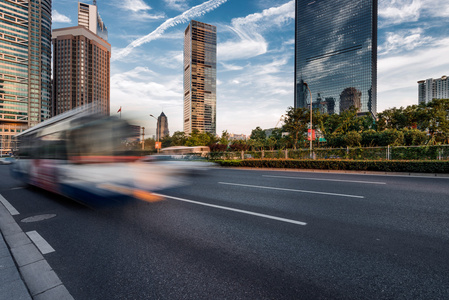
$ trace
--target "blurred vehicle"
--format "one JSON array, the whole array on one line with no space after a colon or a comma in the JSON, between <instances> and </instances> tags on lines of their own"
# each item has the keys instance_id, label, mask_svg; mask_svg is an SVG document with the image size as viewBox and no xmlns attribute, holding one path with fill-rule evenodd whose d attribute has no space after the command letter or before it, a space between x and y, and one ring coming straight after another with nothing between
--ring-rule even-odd
<instances>
[{"instance_id":1,"label":"blurred vehicle","mask_svg":"<svg viewBox=\"0 0 449 300\"><path fill-rule=\"evenodd\" d=\"M197 154L174 154L170 155L162 154L155 155L149 155L144 157L139 160L146 163L151 163L152 166L159 166L163 168L169 168L175 170L182 170L189 175L203 175L207 171L214 167L216 167L216 163L209 162L203 157Z\"/></svg>"},{"instance_id":2,"label":"blurred vehicle","mask_svg":"<svg viewBox=\"0 0 449 300\"><path fill-rule=\"evenodd\" d=\"M207 146L190 146L192 147L184 146L171 146L173 147L169 147L161 149L160 152L161 154L170 155L199 155L205 158L210 151L210 148Z\"/></svg>"},{"instance_id":3,"label":"blurred vehicle","mask_svg":"<svg viewBox=\"0 0 449 300\"><path fill-rule=\"evenodd\" d=\"M125 150L124 146L133 133L128 122L114 117L105 117L91 113L89 107L85 107L64 113L43 122L15 136L17 140L16 153L18 159L11 169L13 176L27 183L71 198L89 205L105 205L117 203L123 203L135 198L147 201L155 200L154 192L167 188L182 185L186 183L184 176L187 172L177 167L165 168L159 165L147 164L139 160L139 156L130 155Z\"/></svg>"},{"instance_id":4,"label":"blurred vehicle","mask_svg":"<svg viewBox=\"0 0 449 300\"><path fill-rule=\"evenodd\" d=\"M0 164L12 164L15 160L15 158L11 157L1 157L0 160Z\"/></svg>"}]
</instances>

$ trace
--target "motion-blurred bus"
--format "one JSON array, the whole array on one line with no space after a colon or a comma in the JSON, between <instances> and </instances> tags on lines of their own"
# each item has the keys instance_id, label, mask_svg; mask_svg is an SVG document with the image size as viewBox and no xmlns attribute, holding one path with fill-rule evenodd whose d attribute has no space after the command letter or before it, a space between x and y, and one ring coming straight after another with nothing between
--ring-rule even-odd
<instances>
[{"instance_id":1,"label":"motion-blurred bus","mask_svg":"<svg viewBox=\"0 0 449 300\"><path fill-rule=\"evenodd\" d=\"M181 184L183 181L178 170L156 166L139 161L139 156L126 155L125 146L128 138L132 138L133 131L128 122L114 117L105 117L90 113L88 107L70 111L52 118L16 135L17 143L15 154L17 161L12 166L11 171L13 175L27 183L74 199L90 205L97 205L121 203L132 198L150 201L155 199L152 192Z\"/></svg>"}]
</instances>

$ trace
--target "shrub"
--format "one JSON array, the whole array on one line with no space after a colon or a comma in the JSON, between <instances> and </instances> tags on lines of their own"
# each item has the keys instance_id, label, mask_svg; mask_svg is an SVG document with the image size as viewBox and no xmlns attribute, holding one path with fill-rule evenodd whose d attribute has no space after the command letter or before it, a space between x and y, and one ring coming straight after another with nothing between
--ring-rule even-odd
<instances>
[{"instance_id":1,"label":"shrub","mask_svg":"<svg viewBox=\"0 0 449 300\"><path fill-rule=\"evenodd\" d=\"M272 168L317 169L326 170L343 170L366 171L399 172L435 173L449 173L449 161L380 161L358 160L302 160L280 159L276 160L264 159L253 159L251 160L225 160L217 161L221 166L236 167Z\"/></svg>"}]
</instances>

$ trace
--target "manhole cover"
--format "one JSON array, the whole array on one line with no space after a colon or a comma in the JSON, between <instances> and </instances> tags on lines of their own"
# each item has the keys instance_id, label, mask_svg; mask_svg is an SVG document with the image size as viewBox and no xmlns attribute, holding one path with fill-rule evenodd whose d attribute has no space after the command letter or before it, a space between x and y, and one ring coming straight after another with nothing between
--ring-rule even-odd
<instances>
[{"instance_id":1,"label":"manhole cover","mask_svg":"<svg viewBox=\"0 0 449 300\"><path fill-rule=\"evenodd\" d=\"M23 222L27 223L30 222L36 222L52 218L56 216L56 214L42 214L44 215L39 215L26 218L20 221Z\"/></svg>"}]
</instances>

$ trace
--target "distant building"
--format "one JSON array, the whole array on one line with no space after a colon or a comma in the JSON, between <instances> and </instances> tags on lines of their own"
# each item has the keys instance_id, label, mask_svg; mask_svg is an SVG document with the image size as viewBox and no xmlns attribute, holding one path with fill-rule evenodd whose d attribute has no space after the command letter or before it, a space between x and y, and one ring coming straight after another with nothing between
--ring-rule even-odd
<instances>
[{"instance_id":1,"label":"distant building","mask_svg":"<svg viewBox=\"0 0 449 300\"><path fill-rule=\"evenodd\" d=\"M157 121L157 125L156 138L158 141L167 136L169 136L168 121L168 120L163 111L159 117L158 117Z\"/></svg>"},{"instance_id":2,"label":"distant building","mask_svg":"<svg viewBox=\"0 0 449 300\"><path fill-rule=\"evenodd\" d=\"M1 0L0 5L0 99L1 106L0 115L0 149L3 155L10 152L12 136L51 117L51 36L52 14L52 0L28 1L20 0L10 1Z\"/></svg>"},{"instance_id":3,"label":"distant building","mask_svg":"<svg viewBox=\"0 0 449 300\"><path fill-rule=\"evenodd\" d=\"M435 79L430 78L430 79L418 81L418 104L424 103L425 104L435 99L449 99L449 81L447 76L442 76L441 78Z\"/></svg>"},{"instance_id":4,"label":"distant building","mask_svg":"<svg viewBox=\"0 0 449 300\"><path fill-rule=\"evenodd\" d=\"M359 111L360 111L361 105L361 97L362 93L360 91L353 87L349 87L349 88L344 89L340 95L340 113L352 107L354 107Z\"/></svg>"},{"instance_id":5,"label":"distant building","mask_svg":"<svg viewBox=\"0 0 449 300\"><path fill-rule=\"evenodd\" d=\"M83 26L87 28L94 33L106 41L108 40L108 33L107 29L100 16L98 12L98 7L97 9L96 1L94 0L94 4L92 5L78 2L78 25Z\"/></svg>"},{"instance_id":6,"label":"distant building","mask_svg":"<svg viewBox=\"0 0 449 300\"><path fill-rule=\"evenodd\" d=\"M331 113L342 111L352 105L356 106L361 113L369 112L376 116L377 96L377 22L378 0L350 0L328 1L296 0L295 37L295 97L294 108L300 108L309 107L312 100L312 107ZM308 87L312 95L311 100L310 95Z\"/></svg>"},{"instance_id":7,"label":"distant building","mask_svg":"<svg viewBox=\"0 0 449 300\"><path fill-rule=\"evenodd\" d=\"M241 134L229 134L229 140L242 140L244 141L248 139L247 135Z\"/></svg>"},{"instance_id":8,"label":"distant building","mask_svg":"<svg viewBox=\"0 0 449 300\"><path fill-rule=\"evenodd\" d=\"M56 115L80 106L88 104L93 104L94 110L105 115L109 115L110 111L110 69L111 45L106 41L83 26L78 26L66 28L56 29L52 31L53 55L53 113Z\"/></svg>"},{"instance_id":9,"label":"distant building","mask_svg":"<svg viewBox=\"0 0 449 300\"><path fill-rule=\"evenodd\" d=\"M184 44L184 117L183 127L185 134L189 134L194 130L216 134L216 50L217 38L216 27L211 25L192 20L185 31Z\"/></svg>"}]
</instances>

